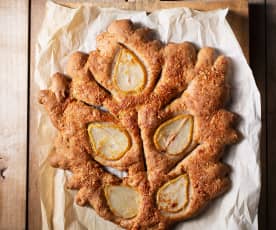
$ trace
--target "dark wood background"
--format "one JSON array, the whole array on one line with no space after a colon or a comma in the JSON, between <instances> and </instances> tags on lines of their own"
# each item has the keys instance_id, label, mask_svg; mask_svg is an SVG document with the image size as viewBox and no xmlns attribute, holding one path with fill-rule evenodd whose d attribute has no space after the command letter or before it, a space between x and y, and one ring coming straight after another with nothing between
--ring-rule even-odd
<instances>
[{"instance_id":1,"label":"dark wood background","mask_svg":"<svg viewBox=\"0 0 276 230\"><path fill-rule=\"evenodd\" d=\"M259 208L259 230L276 230L276 178L276 112L276 0L257 0L255 1L249 1L249 21L250 41L250 65L252 69L259 89L261 93L262 101L262 126L261 149L262 175L262 187L261 198Z\"/></svg>"}]
</instances>

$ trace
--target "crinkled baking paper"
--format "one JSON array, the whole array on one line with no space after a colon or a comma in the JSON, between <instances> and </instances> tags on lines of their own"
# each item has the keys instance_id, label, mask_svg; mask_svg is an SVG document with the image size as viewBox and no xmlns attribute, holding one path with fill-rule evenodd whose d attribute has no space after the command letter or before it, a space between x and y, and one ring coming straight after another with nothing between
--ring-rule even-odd
<instances>
[{"instance_id":1,"label":"crinkled baking paper","mask_svg":"<svg viewBox=\"0 0 276 230\"><path fill-rule=\"evenodd\" d=\"M241 119L238 128L243 136L242 141L230 147L223 160L232 167L231 177L232 183L231 190L211 203L201 216L178 224L175 229L191 230L202 229L223 230L227 229L234 230L258 229L258 221L257 214L260 191L260 168L259 149L261 122L261 117L260 95L255 83L254 78L235 36L226 20L227 9L205 12L194 11L186 8L180 8L161 10L148 14L143 11L126 11L113 8L100 8L84 6L74 9L67 8L51 2L47 2L45 18L38 36L36 47L35 82L37 89L43 89L49 86L51 75L57 71L65 72L65 64L70 54L77 50L88 52L96 48L96 35L105 30L113 20L127 18L153 29L157 32L164 43L190 41L199 48L206 46L215 47L219 53L228 56L231 60L231 69L229 79L231 86L232 101L230 110L240 115ZM66 190L65 183L71 173L58 169L54 169L49 166L46 160L48 154L51 149L56 132L42 107L37 114L37 123L38 139L40 163L40 190L42 214L42 229L69 230L87 229L96 230L119 229L121 228L99 217L91 207L80 207L74 203L75 191Z\"/></svg>"}]
</instances>

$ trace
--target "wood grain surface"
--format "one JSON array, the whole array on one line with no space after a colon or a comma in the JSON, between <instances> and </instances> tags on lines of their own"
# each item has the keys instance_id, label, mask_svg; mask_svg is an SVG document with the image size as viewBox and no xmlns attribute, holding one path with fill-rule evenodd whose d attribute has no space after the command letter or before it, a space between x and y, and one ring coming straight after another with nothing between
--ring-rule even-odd
<instances>
[{"instance_id":1,"label":"wood grain surface","mask_svg":"<svg viewBox=\"0 0 276 230\"><path fill-rule=\"evenodd\" d=\"M0 111L0 229L25 229L26 197L27 147L27 112L28 82L28 0L17 1L12 0L10 1L0 1L0 13L1 17L0 22L0 45L1 49L0 56L0 71L1 75L0 94L0 102L1 106Z\"/></svg>"},{"instance_id":2,"label":"wood grain surface","mask_svg":"<svg viewBox=\"0 0 276 230\"><path fill-rule=\"evenodd\" d=\"M39 88L34 84L34 77L35 55L35 46L37 37L45 12L45 7L46 1L42 0L36 0L30 2L30 51L30 83L29 87L30 91L29 96L30 94L29 102L30 108L29 121L30 119L29 132L29 165L28 172L29 176L28 191L28 211L27 209L28 215L26 221L27 221L28 229L36 230L41 228L41 219L40 206L39 177L39 147L37 144L37 130L38 118L36 115L38 111L37 97Z\"/></svg>"},{"instance_id":3,"label":"wood grain surface","mask_svg":"<svg viewBox=\"0 0 276 230\"><path fill-rule=\"evenodd\" d=\"M36 122L37 104L37 94L38 90L33 82L34 76L34 56L36 39L45 11L46 0L0 0L0 26L1 30L0 41L1 52L0 57L0 71L1 75L0 94L1 105L0 114L0 230L21 229L41 229L41 221L38 176L39 146L37 146ZM83 4L117 7L127 9L144 9L149 12L156 9L185 6L200 10L208 10L227 6L231 9L228 19L245 53L246 57L250 58L250 64L262 97L262 127L261 150L262 174L262 191L259 212L259 230L274 230L276 225L276 200L273 196L276 192L276 150L276 104L274 100L276 96L276 67L274 63L276 59L276 0L250 0L249 10L250 24L250 43L248 36L248 9L246 0L198 1L184 1L120 0L96 0L92 1L84 0L75 1L71 0L57 0L58 3L73 7Z\"/></svg>"}]
</instances>

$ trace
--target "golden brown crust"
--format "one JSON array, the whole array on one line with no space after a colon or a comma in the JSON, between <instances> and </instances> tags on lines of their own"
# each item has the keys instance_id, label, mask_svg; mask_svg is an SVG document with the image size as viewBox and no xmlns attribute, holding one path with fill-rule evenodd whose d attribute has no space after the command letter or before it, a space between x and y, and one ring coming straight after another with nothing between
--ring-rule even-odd
<instances>
[{"instance_id":1,"label":"golden brown crust","mask_svg":"<svg viewBox=\"0 0 276 230\"><path fill-rule=\"evenodd\" d=\"M184 220L197 214L214 198L225 192L230 186L229 167L220 161L225 146L237 142L239 138L237 131L233 128L238 117L224 108L229 96L229 87L226 80L228 61L224 56L216 57L214 49L207 47L200 50L197 55L194 46L190 43L173 44L163 45L158 41L151 38L149 28L138 28L128 20L119 20L113 22L108 28L107 32L100 33L97 38L97 50L93 51L88 55L80 52L74 53L67 62L67 74L72 78L72 82L59 73L54 75L51 89L40 91L39 102L44 105L53 123L59 132L55 142L54 152L48 157L52 166L67 169L73 172L73 176L67 183L68 188L79 190L76 199L79 205L90 204L101 217L114 222L127 229L165 229L174 222ZM117 160L109 160L102 157L93 150L87 129L88 125L93 122L111 122L127 132L131 140L131 146L123 156ZM191 140L188 147L179 154L169 154L165 151L160 151L154 142L154 135L159 126L165 122L182 114L189 114L192 119ZM136 56L145 68L146 72L146 81L145 86L141 91L134 93L123 93L115 87L112 78L114 66L120 49L128 49ZM124 219L113 214L107 203L104 193L105 185L120 185L120 183L134 188L138 191L142 198L139 208L138 215L130 219ZM179 211L172 213L159 209L156 203L156 194L159 188L167 182L183 174L189 177L189 200L187 205ZM108 166L128 172L127 177L121 179L105 171L102 166ZM97 106L104 106L108 111L101 110Z\"/></svg>"}]
</instances>

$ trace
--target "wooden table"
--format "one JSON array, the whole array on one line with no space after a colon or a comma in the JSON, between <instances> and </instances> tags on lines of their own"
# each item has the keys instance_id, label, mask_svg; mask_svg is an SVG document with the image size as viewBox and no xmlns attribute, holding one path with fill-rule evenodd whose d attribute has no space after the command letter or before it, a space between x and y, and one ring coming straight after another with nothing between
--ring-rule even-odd
<instances>
[{"instance_id":1,"label":"wooden table","mask_svg":"<svg viewBox=\"0 0 276 230\"><path fill-rule=\"evenodd\" d=\"M40 210L38 180L38 157L36 153L36 133L33 120L36 109L36 94L37 90L32 82L34 61L34 46L37 32L44 14L45 0L0 0L0 26L1 30L0 41L1 50L0 55L0 71L1 75L0 94L1 107L0 112L0 229L40 229ZM239 40L247 57L250 57L250 63L262 96L262 107L263 127L261 144L262 178L262 193L259 211L259 229L263 230L276 229L276 197L276 179L272 178L276 175L276 148L276 144L273 140L276 136L276 104L274 100L276 96L276 61L276 0L249 0L250 32L249 46L246 28L247 21L242 18L248 13L244 9L245 0L223 1L218 2L210 1L196 1L197 9L209 9L216 8L222 2L241 12L241 19L230 16L235 31L240 30ZM168 2L144 1L139 0L127 2L123 0L106 0L99 3L107 7L110 2L124 8L127 4L136 9L144 8L149 11L161 7L165 8L173 6L194 6L195 1ZM57 1L72 5L73 0Z\"/></svg>"}]
</instances>

